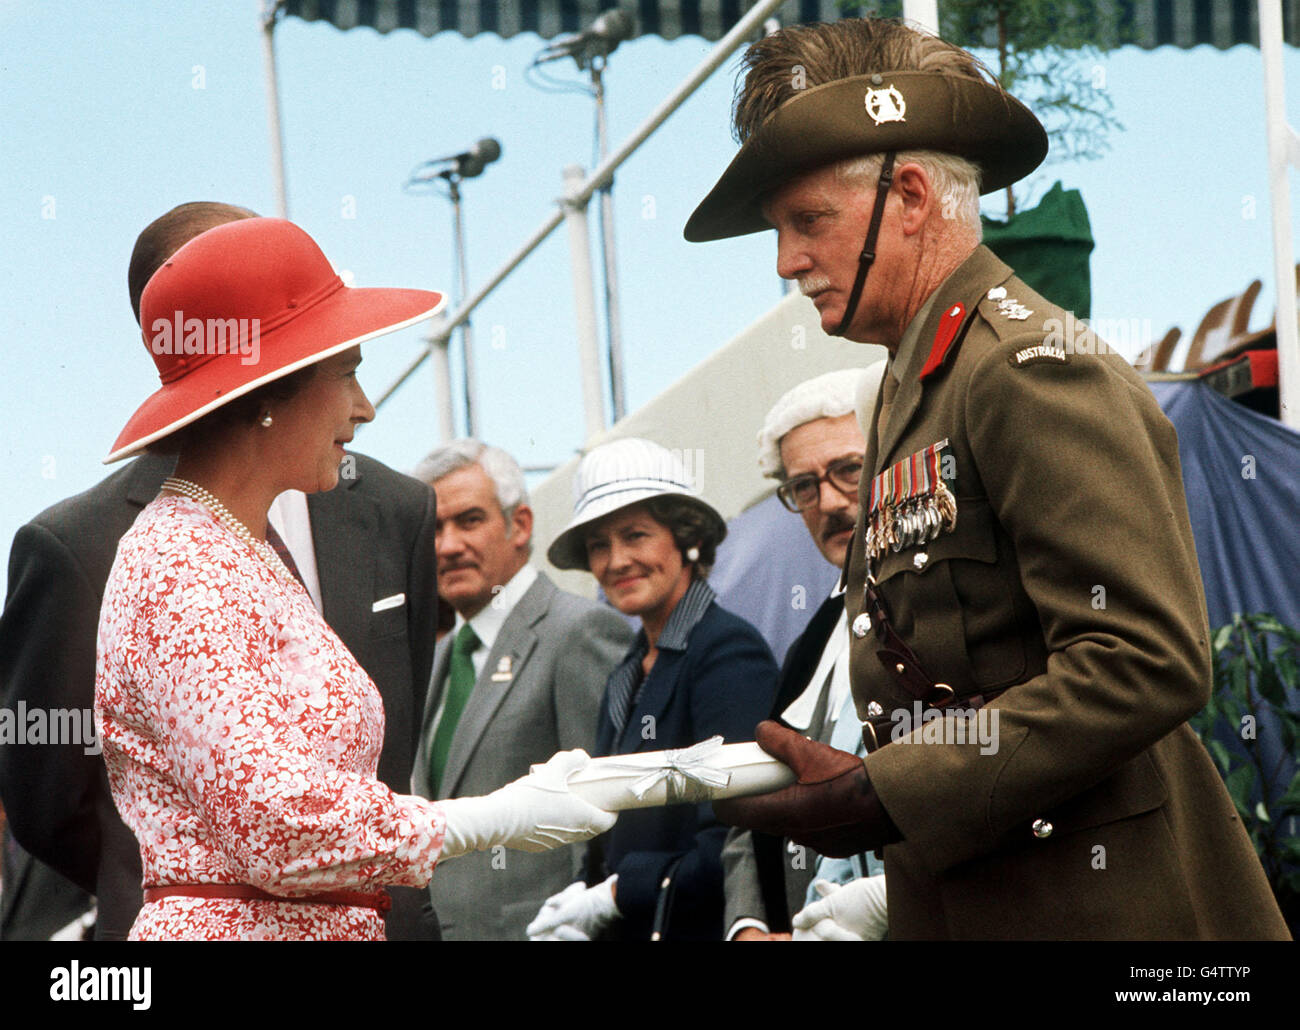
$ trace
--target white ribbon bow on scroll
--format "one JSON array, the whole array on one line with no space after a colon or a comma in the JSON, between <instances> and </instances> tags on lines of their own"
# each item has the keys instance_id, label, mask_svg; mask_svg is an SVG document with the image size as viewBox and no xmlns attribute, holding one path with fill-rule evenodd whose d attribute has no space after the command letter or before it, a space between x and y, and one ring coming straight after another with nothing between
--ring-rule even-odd
<instances>
[{"instance_id":1,"label":"white ribbon bow on scroll","mask_svg":"<svg viewBox=\"0 0 1300 1030\"><path fill-rule=\"evenodd\" d=\"M729 785L732 773L711 766L707 763L718 756L724 739L721 735L717 735L687 748L663 751L663 765L633 782L630 789L637 799L642 801L659 782L665 783L668 804L705 801L714 796L714 792Z\"/></svg>"},{"instance_id":2,"label":"white ribbon bow on scroll","mask_svg":"<svg viewBox=\"0 0 1300 1030\"><path fill-rule=\"evenodd\" d=\"M568 779L572 793L609 812L682 803L694 803L775 790L794 782L794 774L778 761L762 752L755 743L725 744L720 735L686 748L608 756L592 760L588 766Z\"/></svg>"}]
</instances>

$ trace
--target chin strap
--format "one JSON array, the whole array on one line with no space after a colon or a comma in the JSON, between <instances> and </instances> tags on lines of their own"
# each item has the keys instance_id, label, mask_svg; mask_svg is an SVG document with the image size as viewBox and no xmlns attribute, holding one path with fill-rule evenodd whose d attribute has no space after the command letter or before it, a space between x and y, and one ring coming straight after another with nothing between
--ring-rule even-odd
<instances>
[{"instance_id":1,"label":"chin strap","mask_svg":"<svg viewBox=\"0 0 1300 1030\"><path fill-rule=\"evenodd\" d=\"M831 335L838 336L844 335L855 313L869 271L875 259L875 246L888 192L892 184L895 155L893 151L885 153L878 183L872 215L863 249L860 256L858 269L845 312L839 324Z\"/></svg>"}]
</instances>

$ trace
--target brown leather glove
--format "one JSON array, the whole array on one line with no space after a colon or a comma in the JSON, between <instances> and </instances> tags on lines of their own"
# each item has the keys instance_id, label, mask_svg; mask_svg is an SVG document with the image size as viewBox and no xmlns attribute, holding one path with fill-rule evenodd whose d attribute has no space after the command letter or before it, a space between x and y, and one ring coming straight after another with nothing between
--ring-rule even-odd
<instances>
[{"instance_id":1,"label":"brown leather glove","mask_svg":"<svg viewBox=\"0 0 1300 1030\"><path fill-rule=\"evenodd\" d=\"M902 835L886 813L870 783L862 758L811 740L769 719L757 725L756 741L764 751L788 765L798 777L794 785L769 794L714 802L714 812L722 822L739 827L784 836L829 857L846 857L902 840Z\"/></svg>"}]
</instances>

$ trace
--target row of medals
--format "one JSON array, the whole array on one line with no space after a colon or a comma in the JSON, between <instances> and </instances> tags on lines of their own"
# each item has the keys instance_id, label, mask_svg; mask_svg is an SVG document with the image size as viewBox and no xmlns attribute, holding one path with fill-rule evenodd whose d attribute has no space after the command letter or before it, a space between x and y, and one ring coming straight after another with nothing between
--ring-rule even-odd
<instances>
[{"instance_id":1,"label":"row of medals","mask_svg":"<svg viewBox=\"0 0 1300 1030\"><path fill-rule=\"evenodd\" d=\"M896 504L883 504L870 515L865 534L865 546L868 557L874 561L889 549L896 553L907 548L932 541L942 532L954 530L956 524L957 510L955 499L945 483L941 479L932 491L920 496L906 499Z\"/></svg>"}]
</instances>

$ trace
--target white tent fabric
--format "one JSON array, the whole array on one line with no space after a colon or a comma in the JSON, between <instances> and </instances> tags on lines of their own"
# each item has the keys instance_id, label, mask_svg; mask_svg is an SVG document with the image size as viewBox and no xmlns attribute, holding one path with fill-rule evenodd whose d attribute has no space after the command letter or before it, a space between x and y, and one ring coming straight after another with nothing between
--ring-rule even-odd
<instances>
[{"instance_id":1,"label":"white tent fabric","mask_svg":"<svg viewBox=\"0 0 1300 1030\"><path fill-rule=\"evenodd\" d=\"M776 483L759 475L757 463L757 435L768 410L783 393L801 381L834 369L866 366L885 356L884 348L834 339L821 331L818 313L810 301L796 293L785 298L770 312L705 359L664 392L587 444L588 449L613 439L642 436L680 453L687 471L704 497L728 520L770 495ZM594 597L595 583L588 573L559 573L545 565L545 550L569 520L573 507L572 478L579 460L576 456L553 473L531 493L535 517L534 550L539 566L546 567L565 588Z\"/></svg>"}]
</instances>

